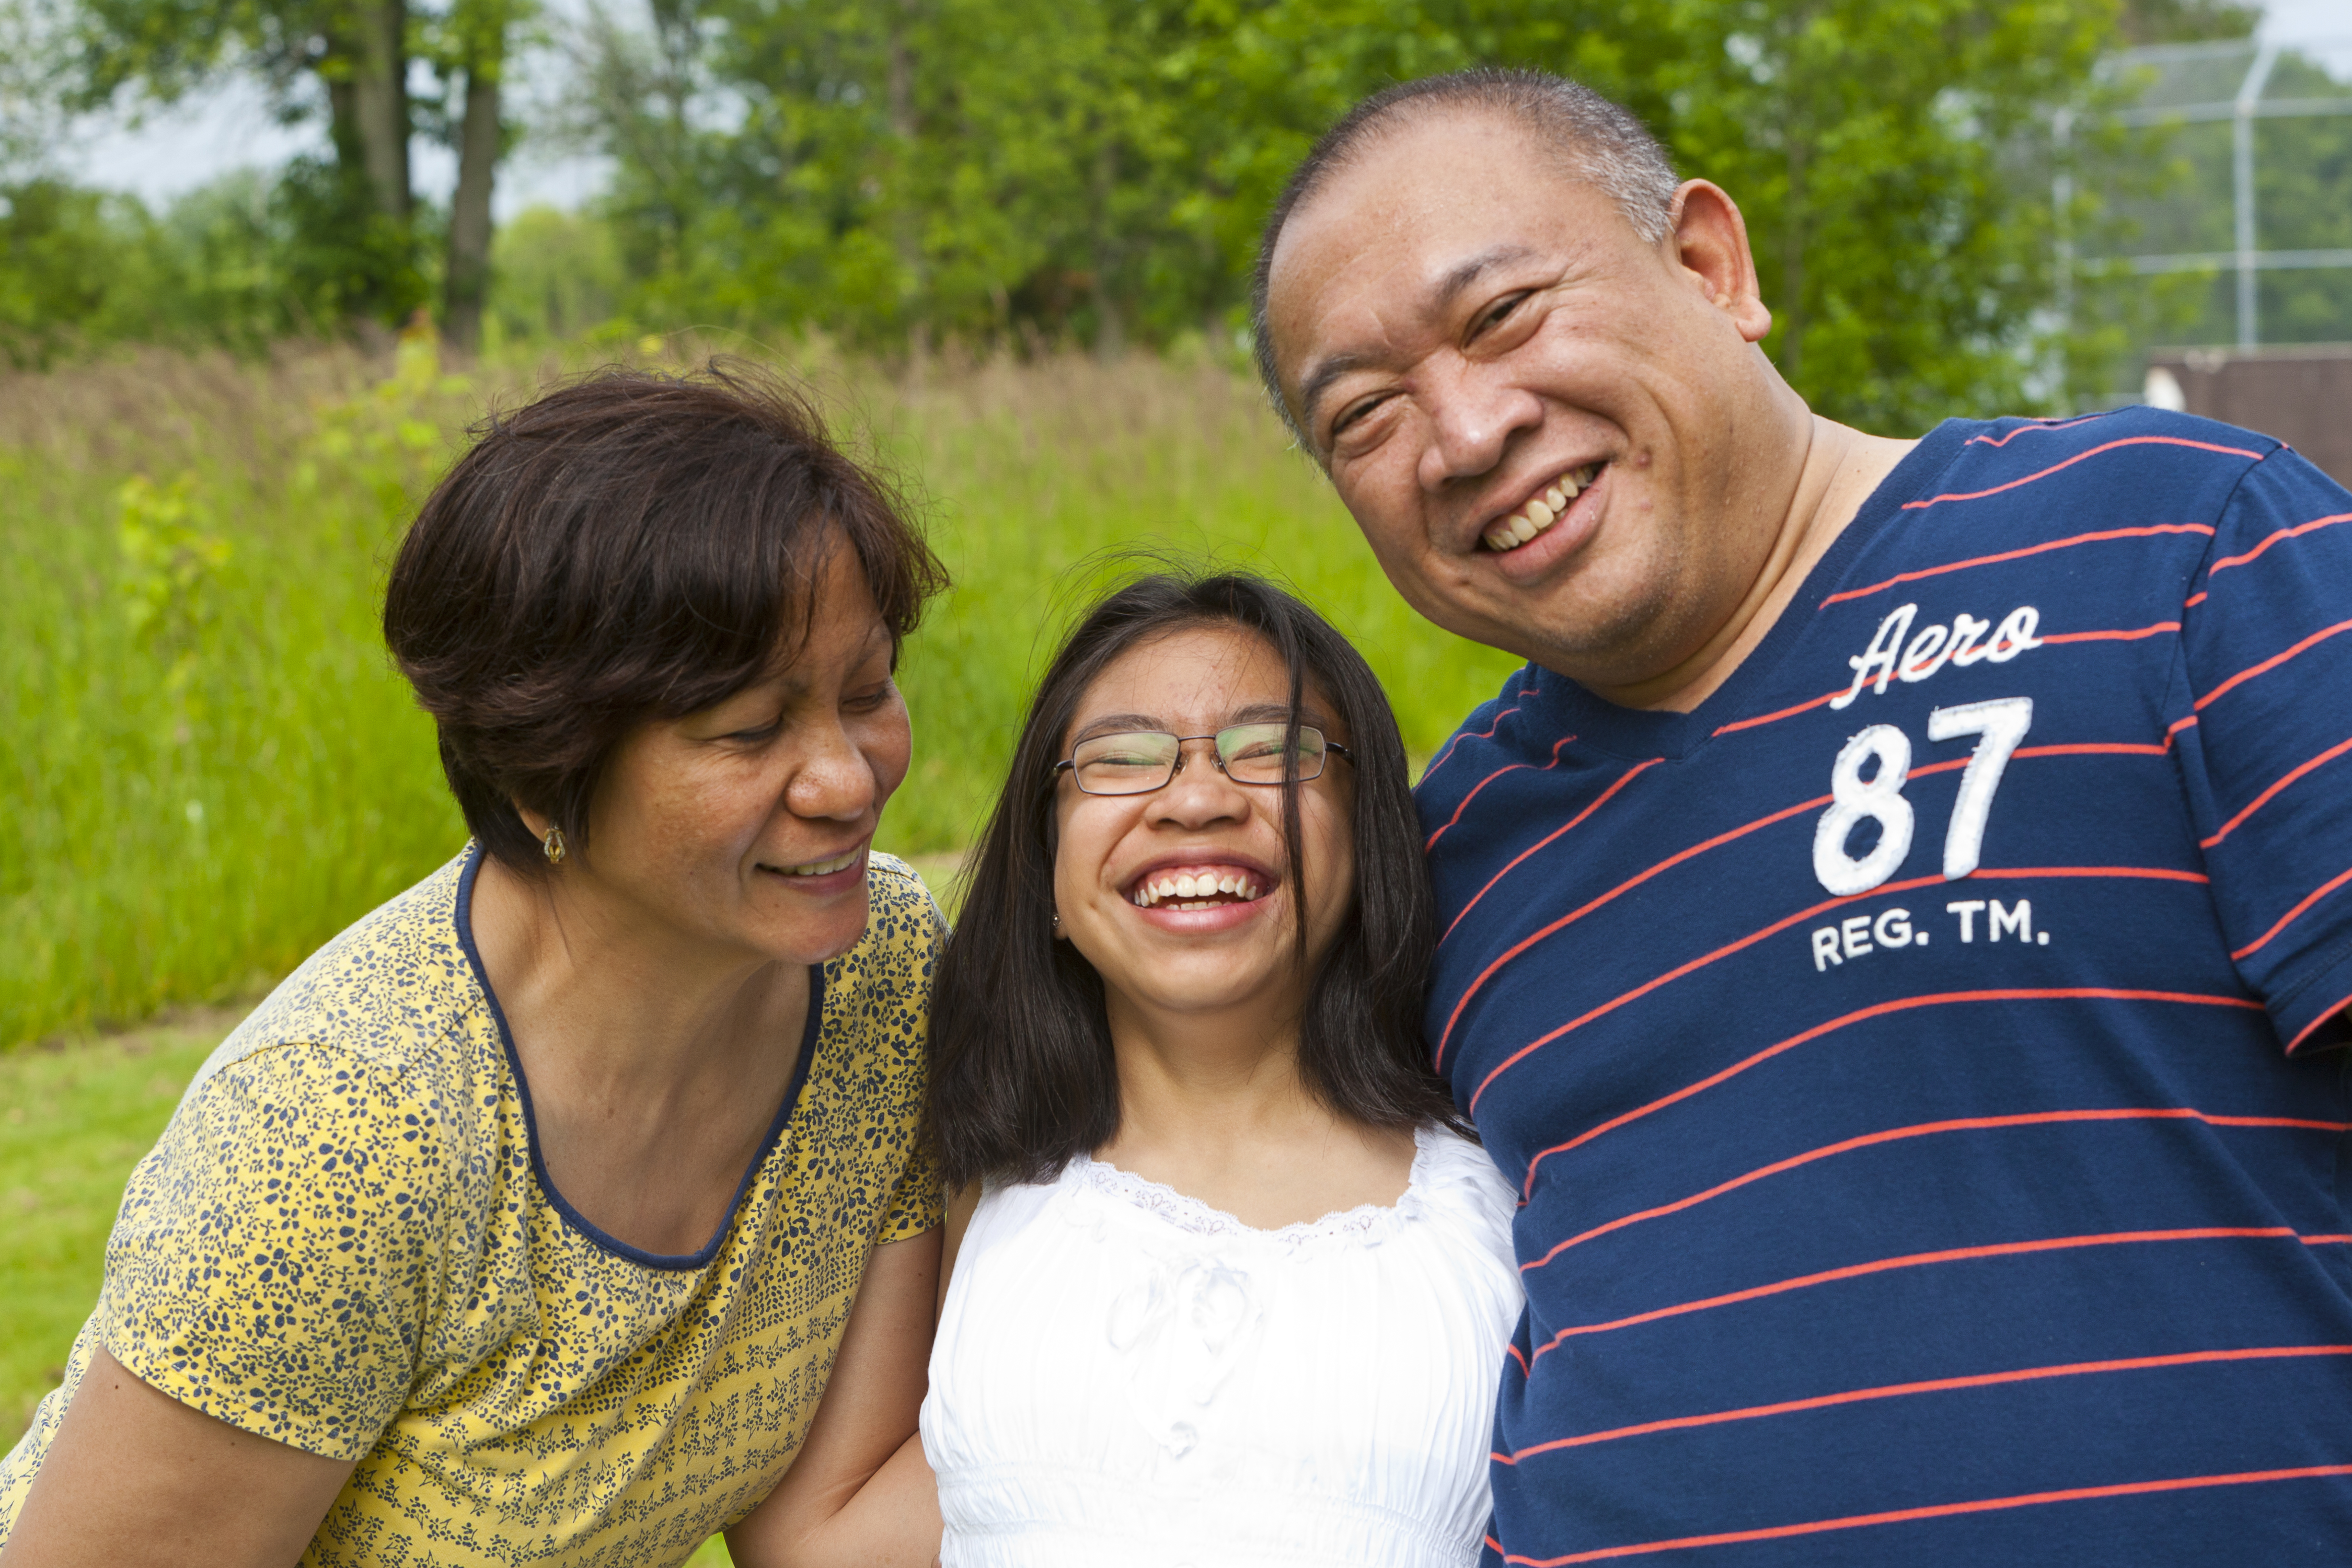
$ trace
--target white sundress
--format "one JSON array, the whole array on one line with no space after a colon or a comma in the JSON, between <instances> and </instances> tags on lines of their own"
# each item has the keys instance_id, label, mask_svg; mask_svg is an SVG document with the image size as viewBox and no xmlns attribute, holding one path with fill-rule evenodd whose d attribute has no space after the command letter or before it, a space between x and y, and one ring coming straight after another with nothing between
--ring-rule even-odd
<instances>
[{"instance_id":1,"label":"white sundress","mask_svg":"<svg viewBox=\"0 0 2352 1568\"><path fill-rule=\"evenodd\" d=\"M1370 1568L1454 1568L1476 1562L1490 1509L1487 1466L1499 1365L1524 1301L1509 1237L1515 1194L1476 1144L1433 1126L1419 1131L1409 1187L1401 1199L1267 1232L1097 1160L1077 1159L1050 1184L986 1187L960 1251L932 1354L920 1431L945 1517L944 1568L1236 1568L1307 1564Z\"/></svg>"}]
</instances>

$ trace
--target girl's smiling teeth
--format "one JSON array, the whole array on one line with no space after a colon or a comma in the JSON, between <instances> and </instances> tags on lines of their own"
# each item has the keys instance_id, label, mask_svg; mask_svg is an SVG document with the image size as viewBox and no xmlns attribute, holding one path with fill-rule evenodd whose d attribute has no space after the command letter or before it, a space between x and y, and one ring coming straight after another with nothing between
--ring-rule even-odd
<instances>
[{"instance_id":1,"label":"girl's smiling teeth","mask_svg":"<svg viewBox=\"0 0 2352 1568\"><path fill-rule=\"evenodd\" d=\"M1582 489L1591 486L1606 462L1594 462L1561 475L1516 511L1490 525L1483 533L1483 542L1488 550L1502 553L1515 550L1551 526Z\"/></svg>"},{"instance_id":2,"label":"girl's smiling teeth","mask_svg":"<svg viewBox=\"0 0 2352 1568\"><path fill-rule=\"evenodd\" d=\"M1254 901L1262 896L1262 888L1256 872L1232 866L1211 865L1161 868L1147 873L1129 891L1129 900L1138 908L1165 907L1182 910L1203 910L1231 903Z\"/></svg>"}]
</instances>

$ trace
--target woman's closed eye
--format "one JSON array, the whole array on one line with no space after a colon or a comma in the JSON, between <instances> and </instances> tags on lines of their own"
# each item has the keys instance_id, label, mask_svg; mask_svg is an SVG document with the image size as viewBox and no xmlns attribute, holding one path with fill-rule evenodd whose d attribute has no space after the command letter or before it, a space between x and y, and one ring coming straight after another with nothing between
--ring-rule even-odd
<instances>
[{"instance_id":1,"label":"woman's closed eye","mask_svg":"<svg viewBox=\"0 0 2352 1568\"><path fill-rule=\"evenodd\" d=\"M843 699L843 706L853 712L866 713L876 711L887 706L896 694L895 681L886 679L874 686L848 694Z\"/></svg>"}]
</instances>

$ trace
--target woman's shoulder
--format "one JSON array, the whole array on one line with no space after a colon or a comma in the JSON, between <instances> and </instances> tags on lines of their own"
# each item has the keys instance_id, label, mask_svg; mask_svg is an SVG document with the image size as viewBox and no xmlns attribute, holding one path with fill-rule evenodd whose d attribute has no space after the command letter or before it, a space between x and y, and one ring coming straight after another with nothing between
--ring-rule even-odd
<instances>
[{"instance_id":1,"label":"woman's shoulder","mask_svg":"<svg viewBox=\"0 0 2352 1568\"><path fill-rule=\"evenodd\" d=\"M317 1048L378 1079L439 1079L464 1063L449 1048L452 1038L482 1032L486 1042L497 1033L494 1014L466 940L458 909L469 887L470 848L362 918L316 951L238 1025L198 1070L188 1091L193 1095L216 1075L293 1045Z\"/></svg>"}]
</instances>

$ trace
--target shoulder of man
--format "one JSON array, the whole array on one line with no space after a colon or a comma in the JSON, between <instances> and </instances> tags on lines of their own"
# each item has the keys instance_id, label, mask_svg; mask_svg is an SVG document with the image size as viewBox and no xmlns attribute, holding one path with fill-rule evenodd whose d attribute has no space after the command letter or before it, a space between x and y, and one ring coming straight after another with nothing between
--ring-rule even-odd
<instances>
[{"instance_id":1,"label":"shoulder of man","mask_svg":"<svg viewBox=\"0 0 2352 1568\"><path fill-rule=\"evenodd\" d=\"M1949 462L1927 480L1922 493L1901 500L1900 510L1923 510L1947 500L1988 499L2007 490L2029 511L2042 499L2070 503L2048 509L2053 521L2063 521L2087 491L2113 508L2159 499L2168 509L2213 514L2225 506L2235 485L2250 468L2284 447L2277 438L2193 416L2137 405L2067 419L2002 418L1990 421L1950 421L1941 429L1958 438Z\"/></svg>"}]
</instances>

